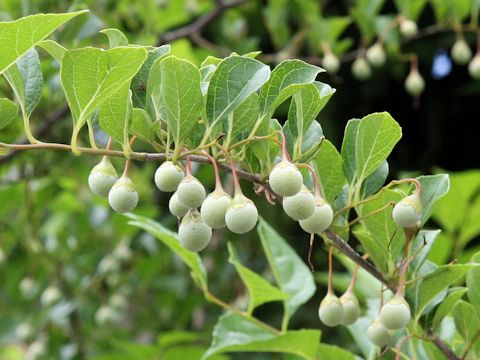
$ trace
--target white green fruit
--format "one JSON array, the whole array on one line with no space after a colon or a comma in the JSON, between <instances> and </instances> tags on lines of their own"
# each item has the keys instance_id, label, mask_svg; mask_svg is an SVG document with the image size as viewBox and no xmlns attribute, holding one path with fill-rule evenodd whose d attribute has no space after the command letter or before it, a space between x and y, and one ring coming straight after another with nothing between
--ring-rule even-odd
<instances>
[{"instance_id":1,"label":"white green fruit","mask_svg":"<svg viewBox=\"0 0 480 360\"><path fill-rule=\"evenodd\" d=\"M421 94L424 90L425 86L425 83L423 78L418 71L414 70L410 72L405 81L405 88L409 94L413 96L417 96Z\"/></svg>"},{"instance_id":2,"label":"white green fruit","mask_svg":"<svg viewBox=\"0 0 480 360\"><path fill-rule=\"evenodd\" d=\"M358 318L360 314L360 308L358 300L354 293L350 291L345 292L340 298L340 302L342 303L344 312L343 313L343 318L341 324L345 326L353 324Z\"/></svg>"},{"instance_id":3,"label":"white green fruit","mask_svg":"<svg viewBox=\"0 0 480 360\"><path fill-rule=\"evenodd\" d=\"M389 330L384 326L382 324L379 320L374 320L369 326L367 330L367 336L370 341L374 344L380 347L383 347L391 343L391 335Z\"/></svg>"},{"instance_id":4,"label":"white green fruit","mask_svg":"<svg viewBox=\"0 0 480 360\"><path fill-rule=\"evenodd\" d=\"M283 208L287 215L293 219L297 221L306 219L312 215L315 209L315 199L312 193L308 189L305 185L302 185L301 190L296 194L292 196L283 198Z\"/></svg>"},{"instance_id":5,"label":"white green fruit","mask_svg":"<svg viewBox=\"0 0 480 360\"><path fill-rule=\"evenodd\" d=\"M389 329L393 330L400 329L404 328L409 322L411 317L411 313L409 305L403 297L399 296L394 296L391 300L382 306L380 313L380 320L382 325Z\"/></svg>"},{"instance_id":6,"label":"white green fruit","mask_svg":"<svg viewBox=\"0 0 480 360\"><path fill-rule=\"evenodd\" d=\"M165 192L171 192L175 191L182 180L185 176L183 169L178 165L174 165L171 161L166 161L160 165L155 172L154 181L158 189Z\"/></svg>"},{"instance_id":7,"label":"white green fruit","mask_svg":"<svg viewBox=\"0 0 480 360\"><path fill-rule=\"evenodd\" d=\"M210 241L212 234L212 230L202 219L200 213L196 210L189 210L185 216L182 220L179 227L178 234L178 238L183 247L190 251L194 252L198 252L202 250L207 246Z\"/></svg>"},{"instance_id":8,"label":"white green fruit","mask_svg":"<svg viewBox=\"0 0 480 360\"><path fill-rule=\"evenodd\" d=\"M118 179L118 175L110 160L107 156L104 156L100 162L92 168L91 172L88 178L88 184L91 191L98 196L107 197L111 188L115 184Z\"/></svg>"},{"instance_id":9,"label":"white green fruit","mask_svg":"<svg viewBox=\"0 0 480 360\"><path fill-rule=\"evenodd\" d=\"M48 286L42 293L40 299L41 304L44 306L50 306L57 302L61 299L62 295L61 291L55 286Z\"/></svg>"},{"instance_id":10,"label":"white green fruit","mask_svg":"<svg viewBox=\"0 0 480 360\"><path fill-rule=\"evenodd\" d=\"M209 194L202 204L200 212L203 219L207 225L214 229L222 228L226 225L225 221L225 217L227 209L231 203L232 199L227 193L221 190L216 190Z\"/></svg>"},{"instance_id":11,"label":"white green fruit","mask_svg":"<svg viewBox=\"0 0 480 360\"><path fill-rule=\"evenodd\" d=\"M454 44L451 50L451 56L454 62L460 65L465 65L469 62L472 57L472 52L469 46L464 39L458 39Z\"/></svg>"},{"instance_id":12,"label":"white green fruit","mask_svg":"<svg viewBox=\"0 0 480 360\"><path fill-rule=\"evenodd\" d=\"M269 183L273 191L277 194L281 196L293 196L299 192L303 184L303 178L301 173L295 165L288 161L282 160L280 163L276 164L270 173L269 178Z\"/></svg>"},{"instance_id":13,"label":"white green fruit","mask_svg":"<svg viewBox=\"0 0 480 360\"><path fill-rule=\"evenodd\" d=\"M366 57L372 66L376 67L380 67L384 65L386 61L386 53L381 43L376 43L370 47L366 52Z\"/></svg>"},{"instance_id":14,"label":"white green fruit","mask_svg":"<svg viewBox=\"0 0 480 360\"><path fill-rule=\"evenodd\" d=\"M322 66L328 73L332 73L333 74L337 73L340 67L340 62L337 56L331 52L327 52L324 56L322 62Z\"/></svg>"},{"instance_id":15,"label":"white green fruit","mask_svg":"<svg viewBox=\"0 0 480 360\"><path fill-rule=\"evenodd\" d=\"M113 186L110 191L108 195L109 204L116 212L120 213L124 213L132 211L137 206L138 202L138 194L134 184L130 177L123 175Z\"/></svg>"},{"instance_id":16,"label":"white green fruit","mask_svg":"<svg viewBox=\"0 0 480 360\"><path fill-rule=\"evenodd\" d=\"M185 215L189 209L189 208L182 203L178 198L176 191L171 197L169 201L169 210L171 214L175 216L180 218L184 216L186 216Z\"/></svg>"},{"instance_id":17,"label":"white green fruit","mask_svg":"<svg viewBox=\"0 0 480 360\"><path fill-rule=\"evenodd\" d=\"M418 194L414 193L404 198L397 203L394 207L392 213L392 217L395 223L400 226L406 228L416 227L419 223L421 218L422 206L421 200Z\"/></svg>"},{"instance_id":18,"label":"white green fruit","mask_svg":"<svg viewBox=\"0 0 480 360\"><path fill-rule=\"evenodd\" d=\"M258 220L258 211L254 203L243 195L242 194L234 196L227 209L225 216L225 222L228 229L233 232L239 234L243 234L248 232L252 230L255 226Z\"/></svg>"},{"instance_id":19,"label":"white green fruit","mask_svg":"<svg viewBox=\"0 0 480 360\"><path fill-rule=\"evenodd\" d=\"M320 304L319 309L319 318L323 324L330 327L334 327L340 325L342 321L344 315L344 311L343 306L339 298L333 294L329 293L325 297Z\"/></svg>"},{"instance_id":20,"label":"white green fruit","mask_svg":"<svg viewBox=\"0 0 480 360\"><path fill-rule=\"evenodd\" d=\"M476 54L470 62L468 66L468 71L471 77L476 80L480 80L480 54Z\"/></svg>"},{"instance_id":21,"label":"white green fruit","mask_svg":"<svg viewBox=\"0 0 480 360\"><path fill-rule=\"evenodd\" d=\"M305 232L313 234L319 234L325 231L331 224L333 220L333 211L330 205L322 198L318 197L315 201L315 209L312 215L304 220L300 220L299 223L301 227Z\"/></svg>"},{"instance_id":22,"label":"white green fruit","mask_svg":"<svg viewBox=\"0 0 480 360\"><path fill-rule=\"evenodd\" d=\"M400 24L400 31L401 35L405 38L410 38L416 35L418 31L418 29L417 24L413 21L408 19L404 19Z\"/></svg>"},{"instance_id":23,"label":"white green fruit","mask_svg":"<svg viewBox=\"0 0 480 360\"><path fill-rule=\"evenodd\" d=\"M365 58L363 57L359 57L353 62L352 67L352 75L357 79L363 81L369 79L371 76L371 69L369 64Z\"/></svg>"},{"instance_id":24,"label":"white green fruit","mask_svg":"<svg viewBox=\"0 0 480 360\"><path fill-rule=\"evenodd\" d=\"M198 179L191 175L188 175L184 178L183 178L178 187L176 193L179 200L187 207L192 209L200 207L206 196L206 192L204 187Z\"/></svg>"}]
</instances>

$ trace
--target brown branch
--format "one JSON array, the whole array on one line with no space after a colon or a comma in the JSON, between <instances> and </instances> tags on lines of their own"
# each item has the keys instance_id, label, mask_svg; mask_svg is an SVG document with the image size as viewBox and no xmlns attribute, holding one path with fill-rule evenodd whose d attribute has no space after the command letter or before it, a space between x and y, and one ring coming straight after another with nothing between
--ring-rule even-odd
<instances>
[{"instance_id":1,"label":"brown branch","mask_svg":"<svg viewBox=\"0 0 480 360\"><path fill-rule=\"evenodd\" d=\"M431 341L432 341L439 350L444 354L447 359L452 360L461 360L461 358L456 355L445 342L438 337L438 336L434 335L432 331L430 329L429 334L429 335L433 337Z\"/></svg>"},{"instance_id":2,"label":"brown branch","mask_svg":"<svg viewBox=\"0 0 480 360\"><path fill-rule=\"evenodd\" d=\"M330 230L326 230L325 234L332 242L334 246L355 263L364 269L378 280L388 288L394 292L396 291L396 289L372 264L366 260L360 255L346 242L336 234Z\"/></svg>"},{"instance_id":3,"label":"brown branch","mask_svg":"<svg viewBox=\"0 0 480 360\"><path fill-rule=\"evenodd\" d=\"M178 39L186 37L190 37L194 34L197 34L201 32L203 28L218 17L224 12L229 9L235 7L242 5L248 2L250 0L233 0L229 1L223 0L216 1L217 6L211 11L201 16L191 23L189 24L174 30L172 30L161 35L157 43L157 46L165 43L169 43Z\"/></svg>"}]
</instances>

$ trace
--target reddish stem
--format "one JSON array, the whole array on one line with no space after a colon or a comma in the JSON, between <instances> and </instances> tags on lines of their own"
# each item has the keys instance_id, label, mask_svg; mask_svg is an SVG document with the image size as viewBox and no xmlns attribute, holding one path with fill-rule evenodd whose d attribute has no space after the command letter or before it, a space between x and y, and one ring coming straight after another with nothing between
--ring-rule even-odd
<instances>
[{"instance_id":1,"label":"reddish stem","mask_svg":"<svg viewBox=\"0 0 480 360\"><path fill-rule=\"evenodd\" d=\"M313 264L311 260L312 250L313 252L314 239L315 235L314 234L310 234L310 242L308 254L308 263L311 269L312 273L315 271Z\"/></svg>"},{"instance_id":2,"label":"reddish stem","mask_svg":"<svg viewBox=\"0 0 480 360\"><path fill-rule=\"evenodd\" d=\"M282 153L282 160L290 162L290 156L287 149L286 137L284 133L281 131L277 131L280 135L282 139L281 145Z\"/></svg>"},{"instance_id":3,"label":"reddish stem","mask_svg":"<svg viewBox=\"0 0 480 360\"><path fill-rule=\"evenodd\" d=\"M221 182L220 175L217 163L214 157L209 154L205 151L202 151L203 154L209 158L213 166L215 179L215 190L218 190L224 192L223 186Z\"/></svg>"},{"instance_id":4,"label":"reddish stem","mask_svg":"<svg viewBox=\"0 0 480 360\"><path fill-rule=\"evenodd\" d=\"M190 158L188 155L186 158L186 162L185 171L187 176L190 176L191 174L191 163Z\"/></svg>"},{"instance_id":5,"label":"reddish stem","mask_svg":"<svg viewBox=\"0 0 480 360\"><path fill-rule=\"evenodd\" d=\"M320 182L318 178L318 175L314 168L311 165L302 163L300 164L296 164L297 167L304 167L308 169L311 173L314 181L314 193L315 197L322 197L320 189Z\"/></svg>"},{"instance_id":6,"label":"reddish stem","mask_svg":"<svg viewBox=\"0 0 480 360\"><path fill-rule=\"evenodd\" d=\"M349 286L347 290L348 293L348 291L352 292L354 291L355 283L356 283L357 275L359 267L359 265L355 263L354 269L352 274L352 278Z\"/></svg>"}]
</instances>

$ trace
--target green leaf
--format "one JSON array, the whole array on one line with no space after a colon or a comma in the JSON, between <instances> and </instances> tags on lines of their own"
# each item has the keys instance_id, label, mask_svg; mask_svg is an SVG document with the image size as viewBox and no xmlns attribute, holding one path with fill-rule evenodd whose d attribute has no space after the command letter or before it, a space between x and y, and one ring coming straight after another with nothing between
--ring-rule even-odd
<instances>
[{"instance_id":1,"label":"green leaf","mask_svg":"<svg viewBox=\"0 0 480 360\"><path fill-rule=\"evenodd\" d=\"M109 28L99 31L104 34L108 37L109 43L109 48L113 48L121 46L128 46L128 40L124 34L124 33L117 29L113 28Z\"/></svg>"},{"instance_id":2,"label":"green leaf","mask_svg":"<svg viewBox=\"0 0 480 360\"><path fill-rule=\"evenodd\" d=\"M234 265L238 273L248 290L250 296L250 300L248 309L248 313L251 314L254 309L260 305L268 302L284 300L289 296L274 286L257 274L241 264L238 258L238 255L232 243L228 242L228 250L230 255L229 262Z\"/></svg>"},{"instance_id":3,"label":"green leaf","mask_svg":"<svg viewBox=\"0 0 480 360\"><path fill-rule=\"evenodd\" d=\"M202 358L206 359L215 354L230 352L274 352L295 354L305 359L315 359L315 355L321 334L319 330L301 330L289 331L281 335L277 335L267 330L256 323L248 319L232 313L227 313L221 316L213 331L213 340L211 346Z\"/></svg>"},{"instance_id":4,"label":"green leaf","mask_svg":"<svg viewBox=\"0 0 480 360\"><path fill-rule=\"evenodd\" d=\"M207 65L200 68L201 76L202 80L201 81L201 90L203 95L206 96L207 94L210 81L216 69L215 65L209 64L211 65Z\"/></svg>"},{"instance_id":5,"label":"green leaf","mask_svg":"<svg viewBox=\"0 0 480 360\"><path fill-rule=\"evenodd\" d=\"M327 103L336 90L328 85L317 81L302 87L298 92L294 94L288 113L288 122L294 138L296 138L303 135Z\"/></svg>"},{"instance_id":6,"label":"green leaf","mask_svg":"<svg viewBox=\"0 0 480 360\"><path fill-rule=\"evenodd\" d=\"M359 240L376 265L384 272L388 272L395 263L396 258L399 254L404 244L404 234L392 220L392 214L393 206L390 206L385 209L373 215L364 218L361 222L370 236L362 236L358 231L354 231L354 235L359 235ZM356 208L358 215L364 217L383 207L389 203L398 202L403 197L398 193L391 190L386 190L381 193L379 197L357 208Z\"/></svg>"},{"instance_id":7,"label":"green leaf","mask_svg":"<svg viewBox=\"0 0 480 360\"><path fill-rule=\"evenodd\" d=\"M438 330L440 325L443 320L452 310L456 304L463 296L467 291L468 289L464 287L456 287L454 288L450 288L447 295L437 309L434 316L432 327L434 330Z\"/></svg>"},{"instance_id":8,"label":"green leaf","mask_svg":"<svg viewBox=\"0 0 480 360\"><path fill-rule=\"evenodd\" d=\"M132 95L130 89L130 83L128 82L120 87L111 97L104 101L100 107L99 116L99 124L102 129L115 140L121 144L125 151L130 149L129 144L129 129L132 117Z\"/></svg>"},{"instance_id":9,"label":"green leaf","mask_svg":"<svg viewBox=\"0 0 480 360\"><path fill-rule=\"evenodd\" d=\"M328 140L324 140L315 159L315 165L317 170L323 193L327 201L332 204L335 198L341 191L346 181L343 171L343 161L340 154L332 143Z\"/></svg>"},{"instance_id":10,"label":"green leaf","mask_svg":"<svg viewBox=\"0 0 480 360\"><path fill-rule=\"evenodd\" d=\"M334 345L324 344L318 344L316 355L318 359L325 360L355 360L356 358L354 354L340 347Z\"/></svg>"},{"instance_id":11,"label":"green leaf","mask_svg":"<svg viewBox=\"0 0 480 360\"><path fill-rule=\"evenodd\" d=\"M361 120L358 127L358 131L356 135L355 146L356 180L360 182L364 180L378 168L387 158L402 135L401 129L397 122L393 119L389 113L385 112L381 113L375 113L368 115Z\"/></svg>"},{"instance_id":12,"label":"green leaf","mask_svg":"<svg viewBox=\"0 0 480 360\"><path fill-rule=\"evenodd\" d=\"M298 308L312 297L315 291L315 284L312 274L310 270L291 247L285 241L266 221L261 218L257 227L263 248L274 276L277 284L282 291L290 296L288 300L284 301L284 305L287 316L290 317Z\"/></svg>"},{"instance_id":13,"label":"green leaf","mask_svg":"<svg viewBox=\"0 0 480 360\"><path fill-rule=\"evenodd\" d=\"M413 254L416 254L415 258L412 261L410 266L415 272L419 270L424 263L428 256L431 250L434 243L441 231L442 230L420 230L413 241L412 250L411 250Z\"/></svg>"},{"instance_id":14,"label":"green leaf","mask_svg":"<svg viewBox=\"0 0 480 360\"><path fill-rule=\"evenodd\" d=\"M415 21L417 21L419 16L426 4L428 0L395 0L395 4L400 13L408 19Z\"/></svg>"},{"instance_id":15,"label":"green leaf","mask_svg":"<svg viewBox=\"0 0 480 360\"><path fill-rule=\"evenodd\" d=\"M466 278L466 282L468 289L468 298L471 303L475 306L480 315L480 266L477 266L468 273ZM476 253L472 258L470 262L480 264L480 253Z\"/></svg>"},{"instance_id":16,"label":"green leaf","mask_svg":"<svg viewBox=\"0 0 480 360\"><path fill-rule=\"evenodd\" d=\"M238 56L232 56L226 58L218 64L217 68L211 78L207 92L206 109L207 120L211 126L226 118L244 101L259 89L268 79L270 75L270 68L257 60L246 57Z\"/></svg>"},{"instance_id":17,"label":"green leaf","mask_svg":"<svg viewBox=\"0 0 480 360\"><path fill-rule=\"evenodd\" d=\"M105 51L99 48L87 48L68 50L62 58L61 71L61 80L74 121L74 132L72 138L72 145L75 149L77 134L95 109L133 78L147 57L146 49L139 47L119 47Z\"/></svg>"},{"instance_id":18,"label":"green leaf","mask_svg":"<svg viewBox=\"0 0 480 360\"><path fill-rule=\"evenodd\" d=\"M18 110L16 104L10 100L5 98L0 98L0 129L1 129L7 126L11 122L15 119L17 118Z\"/></svg>"},{"instance_id":19,"label":"green leaf","mask_svg":"<svg viewBox=\"0 0 480 360\"><path fill-rule=\"evenodd\" d=\"M384 161L377 170L376 170L366 178L362 185L361 192L361 198L363 199L376 193L383 185L389 173L389 166L387 161Z\"/></svg>"},{"instance_id":20,"label":"green leaf","mask_svg":"<svg viewBox=\"0 0 480 360\"><path fill-rule=\"evenodd\" d=\"M56 29L69 20L87 11L79 11L66 14L38 14L25 17L9 22L0 22L0 44L2 44L2 51L0 57L0 75L19 58L28 52L30 48L34 47L39 42L48 36Z\"/></svg>"},{"instance_id":21,"label":"green leaf","mask_svg":"<svg viewBox=\"0 0 480 360\"><path fill-rule=\"evenodd\" d=\"M155 142L155 132L153 124L150 117L147 112L143 109L138 108L134 108L132 114L132 119L130 129L130 133L136 136L140 139L146 142L151 144Z\"/></svg>"},{"instance_id":22,"label":"green leaf","mask_svg":"<svg viewBox=\"0 0 480 360\"><path fill-rule=\"evenodd\" d=\"M437 175L420 176L416 179L419 180L422 185L422 193L421 195L423 207L421 222L423 225L427 221L430 216L434 203L443 196L448 193L450 184L448 174L439 174Z\"/></svg>"},{"instance_id":23,"label":"green leaf","mask_svg":"<svg viewBox=\"0 0 480 360\"><path fill-rule=\"evenodd\" d=\"M171 132L176 145L180 146L185 139L189 137L197 122L202 110L203 98L200 87L201 78L199 69L194 65L188 61L180 59L174 56L168 56L160 62L161 81L160 88L161 100L165 108L166 121Z\"/></svg>"},{"instance_id":24,"label":"green leaf","mask_svg":"<svg viewBox=\"0 0 480 360\"><path fill-rule=\"evenodd\" d=\"M261 105L261 114L268 118L274 111L277 107L296 92L303 88L304 84L310 84L314 82L317 75L324 70L322 68L308 64L300 60L286 60L279 64L272 72L269 80L265 84L260 91Z\"/></svg>"},{"instance_id":25,"label":"green leaf","mask_svg":"<svg viewBox=\"0 0 480 360\"><path fill-rule=\"evenodd\" d=\"M232 118L232 124L230 128L228 124L228 120L226 127L224 121L224 132L228 133L229 128L231 131L231 139L236 140L241 140L247 137L258 118L260 113L260 107L259 98L257 94L253 93L234 110Z\"/></svg>"},{"instance_id":26,"label":"green leaf","mask_svg":"<svg viewBox=\"0 0 480 360\"><path fill-rule=\"evenodd\" d=\"M148 83L151 69L157 60L164 57L170 53L170 45L163 45L148 51L147 58L138 72L134 77L132 81L131 87L133 95L132 99L135 107L145 108L148 109L146 105L148 103L147 98ZM159 65L159 61L158 64L157 71L160 72ZM159 82L158 84L158 90L159 88Z\"/></svg>"},{"instance_id":27,"label":"green leaf","mask_svg":"<svg viewBox=\"0 0 480 360\"><path fill-rule=\"evenodd\" d=\"M202 289L207 289L207 274L200 257L197 253L190 252L183 247L178 240L177 234L172 232L164 227L160 224L154 221L149 218L129 213L127 216L132 220L128 224L144 229L161 241L171 250L183 260L190 269L193 278Z\"/></svg>"},{"instance_id":28,"label":"green leaf","mask_svg":"<svg viewBox=\"0 0 480 360\"><path fill-rule=\"evenodd\" d=\"M51 40L44 40L38 43L38 45L46 51L60 64L63 56L67 50L67 49L55 41Z\"/></svg>"},{"instance_id":29,"label":"green leaf","mask_svg":"<svg viewBox=\"0 0 480 360\"><path fill-rule=\"evenodd\" d=\"M445 265L437 268L434 272L427 275L420 283L417 289L415 310L416 318L418 319L432 300L443 291L462 277L475 266L470 265L456 264L454 265Z\"/></svg>"},{"instance_id":30,"label":"green leaf","mask_svg":"<svg viewBox=\"0 0 480 360\"><path fill-rule=\"evenodd\" d=\"M480 330L480 318L473 305L463 300L459 300L453 309L453 315L455 324L458 331L461 335L467 344L470 344L475 338L477 334Z\"/></svg>"},{"instance_id":31,"label":"green leaf","mask_svg":"<svg viewBox=\"0 0 480 360\"><path fill-rule=\"evenodd\" d=\"M34 49L30 49L27 53L16 61L16 64L7 69L4 74L7 80L14 91L22 109L26 116L29 117L40 100L43 82L43 78L40 65L40 60L38 54Z\"/></svg>"},{"instance_id":32,"label":"green leaf","mask_svg":"<svg viewBox=\"0 0 480 360\"><path fill-rule=\"evenodd\" d=\"M343 160L344 164L344 168L345 174L350 184L352 184L355 177L357 167L356 162L356 142L359 125L361 120L359 119L350 119L345 128L344 136L341 149L341 153Z\"/></svg>"}]
</instances>

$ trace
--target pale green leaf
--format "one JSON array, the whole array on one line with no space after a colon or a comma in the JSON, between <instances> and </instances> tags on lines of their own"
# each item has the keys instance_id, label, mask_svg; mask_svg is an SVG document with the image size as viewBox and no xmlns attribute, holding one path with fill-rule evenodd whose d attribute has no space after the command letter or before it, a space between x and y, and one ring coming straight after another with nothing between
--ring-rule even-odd
<instances>
[{"instance_id":1,"label":"pale green leaf","mask_svg":"<svg viewBox=\"0 0 480 360\"><path fill-rule=\"evenodd\" d=\"M176 233L172 232L153 220L149 218L129 213L127 216L131 219L130 224L138 227L148 232L153 235L163 243L184 261L186 265L190 268L192 276L202 289L207 289L207 274L200 257L197 253L194 253L187 250L180 244Z\"/></svg>"},{"instance_id":2,"label":"pale green leaf","mask_svg":"<svg viewBox=\"0 0 480 360\"><path fill-rule=\"evenodd\" d=\"M0 44L2 44L2 50L0 53L0 75L19 58L23 56L31 48L49 35L56 29L69 20L78 15L87 11L79 11L65 14L38 14L25 17L9 22L0 22Z\"/></svg>"},{"instance_id":3,"label":"pale green leaf","mask_svg":"<svg viewBox=\"0 0 480 360\"><path fill-rule=\"evenodd\" d=\"M336 90L328 85L317 81L302 87L298 92L294 94L289 110L288 117L288 122L294 138L303 135L327 103Z\"/></svg>"},{"instance_id":4,"label":"pale green leaf","mask_svg":"<svg viewBox=\"0 0 480 360\"><path fill-rule=\"evenodd\" d=\"M462 277L469 271L475 267L471 265L456 264L452 265L446 265L439 267L433 272L424 277L417 288L415 312L417 318L421 316L421 315L432 300L443 291Z\"/></svg>"},{"instance_id":5,"label":"pale green leaf","mask_svg":"<svg viewBox=\"0 0 480 360\"><path fill-rule=\"evenodd\" d=\"M131 89L133 94L132 98L134 106L137 107L148 109L147 105L147 94L148 82L150 74L151 69L158 59L162 58L170 53L170 45L163 45L148 51L148 55L147 58L138 72L134 77L131 84ZM158 66L157 70L160 71Z\"/></svg>"},{"instance_id":6,"label":"pale green leaf","mask_svg":"<svg viewBox=\"0 0 480 360\"><path fill-rule=\"evenodd\" d=\"M43 82L43 78L40 65L40 60L37 52L32 48L24 55L16 61L16 63L7 69L4 74L7 80L14 91L16 96L19 101L23 111L27 117L29 117L40 100Z\"/></svg>"},{"instance_id":7,"label":"pale green leaf","mask_svg":"<svg viewBox=\"0 0 480 360\"><path fill-rule=\"evenodd\" d=\"M119 87L118 89L113 95L103 102L100 107L99 116L98 118L100 127L115 140L121 144L125 150L129 149L129 131L132 115L132 104L130 87L130 83L128 82Z\"/></svg>"},{"instance_id":8,"label":"pale green leaf","mask_svg":"<svg viewBox=\"0 0 480 360\"><path fill-rule=\"evenodd\" d=\"M417 179L422 185L422 191L421 196L423 208L421 219L421 223L423 224L427 221L430 216L434 203L443 196L448 193L450 184L448 174L439 174L435 175L418 176Z\"/></svg>"},{"instance_id":9,"label":"pale green leaf","mask_svg":"<svg viewBox=\"0 0 480 360\"><path fill-rule=\"evenodd\" d=\"M250 131L257 120L259 116L260 110L259 98L257 94L253 93L243 102L234 110L232 118L231 133L231 138L237 140L241 140L246 137L247 137ZM228 122L226 128L224 122L224 132L228 132L229 129Z\"/></svg>"},{"instance_id":10,"label":"pale green leaf","mask_svg":"<svg viewBox=\"0 0 480 360\"><path fill-rule=\"evenodd\" d=\"M100 32L105 34L108 38L109 42L109 48L113 48L121 46L127 46L128 44L128 40L124 34L124 33L117 29L113 28L109 28L105 29L100 31Z\"/></svg>"},{"instance_id":11,"label":"pale green leaf","mask_svg":"<svg viewBox=\"0 0 480 360\"><path fill-rule=\"evenodd\" d=\"M206 109L207 120L211 126L226 118L244 101L254 93L269 79L270 73L270 68L257 60L246 57L238 56L232 56L226 58L219 63L214 73L211 77L207 93Z\"/></svg>"},{"instance_id":12,"label":"pale green leaf","mask_svg":"<svg viewBox=\"0 0 480 360\"><path fill-rule=\"evenodd\" d=\"M286 314L290 317L298 308L312 297L315 291L315 283L311 271L297 254L275 230L264 220L260 219L257 228L263 248L278 286L282 291L290 296L284 303Z\"/></svg>"},{"instance_id":13,"label":"pale green leaf","mask_svg":"<svg viewBox=\"0 0 480 360\"><path fill-rule=\"evenodd\" d=\"M131 134L136 136L140 139L148 143L155 143L155 132L153 124L150 117L147 112L143 109L138 108L134 108L132 114L132 119L130 129Z\"/></svg>"},{"instance_id":14,"label":"pale green leaf","mask_svg":"<svg viewBox=\"0 0 480 360\"><path fill-rule=\"evenodd\" d=\"M340 154L332 143L328 140L324 140L315 159L315 164L324 196L329 203L333 203L334 199L340 192L346 182L343 170L343 161Z\"/></svg>"},{"instance_id":15,"label":"pale green leaf","mask_svg":"<svg viewBox=\"0 0 480 360\"><path fill-rule=\"evenodd\" d=\"M180 59L174 56L169 56L160 61L161 81L160 86L161 100L165 108L165 119L172 134L176 145L180 146L183 141L190 136L202 111L203 98L200 87L201 78L199 69L194 65L188 61Z\"/></svg>"},{"instance_id":16,"label":"pale green leaf","mask_svg":"<svg viewBox=\"0 0 480 360\"><path fill-rule=\"evenodd\" d=\"M412 261L410 266L414 271L418 271L424 263L428 256L441 230L420 230L415 237L413 241L412 248L411 252L417 255L415 257Z\"/></svg>"},{"instance_id":17,"label":"pale green leaf","mask_svg":"<svg viewBox=\"0 0 480 360\"><path fill-rule=\"evenodd\" d=\"M228 250L230 255L229 262L234 265L238 273L249 292L250 300L248 311L250 313L257 307L260 305L268 302L284 300L289 296L271 284L256 273L241 264L236 251L232 243L228 242Z\"/></svg>"},{"instance_id":18,"label":"pale green leaf","mask_svg":"<svg viewBox=\"0 0 480 360\"><path fill-rule=\"evenodd\" d=\"M281 335L278 335L269 331L250 320L232 313L227 313L221 316L213 331L213 342L203 358L206 359L215 354L230 352L274 352L294 354L299 356L304 359L315 359L315 355L321 334L319 330L309 330L311 329L289 331Z\"/></svg>"},{"instance_id":19,"label":"pale green leaf","mask_svg":"<svg viewBox=\"0 0 480 360\"><path fill-rule=\"evenodd\" d=\"M50 54L58 63L59 64L61 64L61 60L67 49L55 41L51 40L44 40L40 42L39 41L38 46L42 48Z\"/></svg>"},{"instance_id":20,"label":"pale green leaf","mask_svg":"<svg viewBox=\"0 0 480 360\"><path fill-rule=\"evenodd\" d=\"M268 118L273 113L277 107L296 92L302 89L305 84L310 84L314 82L317 75L324 70L322 68L308 64L300 60L293 59L295 60L286 60L279 64L272 72L269 80L265 84L260 91L261 105L261 113Z\"/></svg>"},{"instance_id":21,"label":"pale green leaf","mask_svg":"<svg viewBox=\"0 0 480 360\"><path fill-rule=\"evenodd\" d=\"M436 310L432 324L432 328L437 331L442 321L452 310L456 304L463 296L467 291L468 289L464 287L457 287L448 289L448 294Z\"/></svg>"},{"instance_id":22,"label":"pale green leaf","mask_svg":"<svg viewBox=\"0 0 480 360\"><path fill-rule=\"evenodd\" d=\"M342 158L343 158L345 174L350 184L352 184L355 177L357 167L356 162L356 142L360 119L350 119L345 128L341 151Z\"/></svg>"},{"instance_id":23,"label":"pale green leaf","mask_svg":"<svg viewBox=\"0 0 480 360\"><path fill-rule=\"evenodd\" d=\"M401 129L397 122L386 112L381 113L375 113L368 115L361 120L359 124L355 142L355 149L356 177L357 181L363 181L379 167L387 158L402 135Z\"/></svg>"},{"instance_id":24,"label":"pale green leaf","mask_svg":"<svg viewBox=\"0 0 480 360\"><path fill-rule=\"evenodd\" d=\"M130 82L133 77L138 71L147 57L147 53L144 48L136 47L119 47L105 51L99 48L87 48L68 50L62 58L61 71L61 80L74 121L76 132L83 126L93 111L125 84Z\"/></svg>"},{"instance_id":25,"label":"pale green leaf","mask_svg":"<svg viewBox=\"0 0 480 360\"><path fill-rule=\"evenodd\" d=\"M388 272L390 269L389 265L393 265L403 246L405 240L403 231L393 222L392 215L393 206L389 206L381 211L376 213L375 212L390 203L398 202L403 197L395 191L387 190L382 192L379 197L355 209L358 215L364 217L361 221L366 230L371 236L367 238L359 238L359 240L376 265L384 272Z\"/></svg>"},{"instance_id":26,"label":"pale green leaf","mask_svg":"<svg viewBox=\"0 0 480 360\"><path fill-rule=\"evenodd\" d=\"M333 345L325 344L321 343L323 344L318 344L317 353L317 359L326 360L356 360L356 356L352 353L340 347Z\"/></svg>"},{"instance_id":27,"label":"pale green leaf","mask_svg":"<svg viewBox=\"0 0 480 360\"><path fill-rule=\"evenodd\" d=\"M467 274L466 282L468 289L468 298L471 303L475 306L480 315L480 266L478 266L473 269ZM480 264L480 253L476 253L472 258L470 262Z\"/></svg>"},{"instance_id":28,"label":"pale green leaf","mask_svg":"<svg viewBox=\"0 0 480 360\"><path fill-rule=\"evenodd\" d=\"M480 330L480 317L473 305L463 300L459 300L453 309L453 315L455 324L458 331L461 335L467 344L470 344L475 338Z\"/></svg>"},{"instance_id":29,"label":"pale green leaf","mask_svg":"<svg viewBox=\"0 0 480 360\"><path fill-rule=\"evenodd\" d=\"M1 129L7 126L11 122L15 119L17 118L18 110L16 104L11 101L11 100L4 98L0 98L0 129Z\"/></svg>"}]
</instances>

